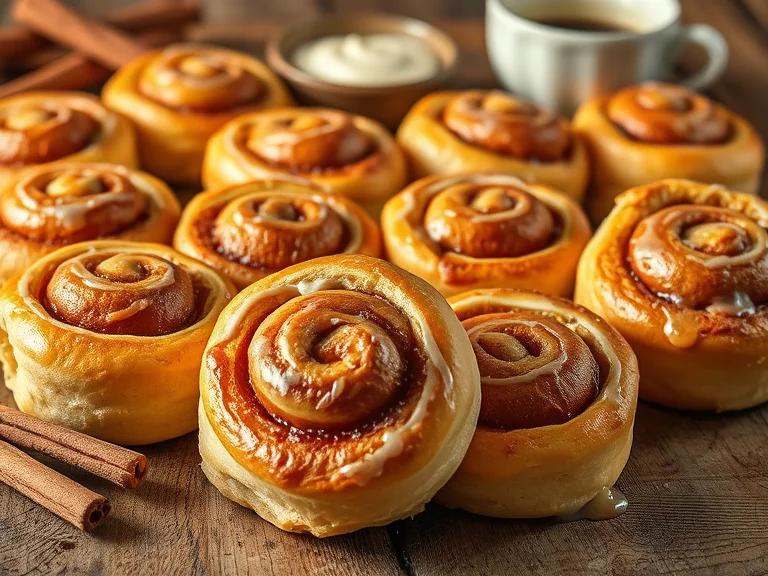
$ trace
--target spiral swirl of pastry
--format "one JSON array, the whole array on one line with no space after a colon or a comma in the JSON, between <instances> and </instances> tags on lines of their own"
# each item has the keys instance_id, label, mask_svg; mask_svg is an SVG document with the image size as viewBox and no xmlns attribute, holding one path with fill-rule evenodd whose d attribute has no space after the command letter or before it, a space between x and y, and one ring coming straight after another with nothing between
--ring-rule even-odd
<instances>
[{"instance_id":1,"label":"spiral swirl of pastry","mask_svg":"<svg viewBox=\"0 0 768 576\"><path fill-rule=\"evenodd\" d=\"M681 306L694 309L711 309L727 312L726 302L739 302L743 309L733 311L737 314L748 312L768 300L768 233L764 214L760 222L727 206L679 204L666 207L649 215L638 222L629 241L629 260L633 274L655 295Z\"/></svg>"},{"instance_id":2,"label":"spiral swirl of pastry","mask_svg":"<svg viewBox=\"0 0 768 576\"><path fill-rule=\"evenodd\" d=\"M284 108L261 111L236 118L214 135L207 147L203 170L204 183L210 188L262 178L279 178L288 175L296 175L308 180L327 191L354 199L377 218L382 203L406 184L405 160L392 137L383 126L372 120L332 109L316 108Z\"/></svg>"},{"instance_id":3,"label":"spiral swirl of pastry","mask_svg":"<svg viewBox=\"0 0 768 576\"><path fill-rule=\"evenodd\" d=\"M486 185L480 179L478 183L458 183L435 193L424 215L424 227L429 237L446 251L467 255L476 258L500 258L521 256L544 249L549 245L555 234L555 220L547 205L523 187Z\"/></svg>"},{"instance_id":4,"label":"spiral swirl of pastry","mask_svg":"<svg viewBox=\"0 0 768 576\"><path fill-rule=\"evenodd\" d=\"M596 398L599 387L599 369L589 348L575 332L556 321L526 313L511 314L497 313L478 316L464 320L463 324L473 345L480 371L483 393L481 405L480 422L487 426L503 429L532 428L566 422L582 412Z\"/></svg>"},{"instance_id":5,"label":"spiral swirl of pastry","mask_svg":"<svg viewBox=\"0 0 768 576\"><path fill-rule=\"evenodd\" d=\"M104 87L102 97L107 106L130 119L136 127L142 168L170 182L199 186L206 143L217 130L236 117L257 110L292 105L292 99L280 79L259 60L249 55L219 47L196 44L180 44L145 53L118 70Z\"/></svg>"},{"instance_id":6,"label":"spiral swirl of pastry","mask_svg":"<svg viewBox=\"0 0 768 576\"><path fill-rule=\"evenodd\" d=\"M480 372L482 391L480 419L472 444L456 475L438 495L439 502L486 515L505 517L536 517L574 513L617 479L629 456L638 388L637 360L626 341L602 319L569 301L536 293L501 288L470 291L448 299L471 340Z\"/></svg>"},{"instance_id":7,"label":"spiral swirl of pastry","mask_svg":"<svg viewBox=\"0 0 768 576\"><path fill-rule=\"evenodd\" d=\"M618 296L631 299L633 308L639 311L651 306L658 316L663 312L667 319L661 323L671 344L683 348L694 346L699 337L711 333L734 336L751 332L750 327L768 321L763 309L768 299L768 205L754 197L730 192L720 187L704 185L686 181L668 180L643 188L632 190L622 197L622 207L636 209L631 219L622 223L616 234L615 249L599 254L600 267L616 265L616 270L610 275L625 278Z\"/></svg>"},{"instance_id":8,"label":"spiral swirl of pastry","mask_svg":"<svg viewBox=\"0 0 768 576\"><path fill-rule=\"evenodd\" d=\"M352 499L360 487L396 482L408 468L424 466L473 410L475 387L470 367L457 367L457 355L470 352L467 339L448 347L455 338L448 326L461 329L447 307L440 311L439 297L427 285L380 260L363 256L333 256L295 266L252 285L238 296L220 319L206 354L202 388L204 428L212 423L216 436L236 461L269 485L301 493L303 497L349 491ZM459 386L458 371L469 370Z\"/></svg>"},{"instance_id":9,"label":"spiral swirl of pastry","mask_svg":"<svg viewBox=\"0 0 768 576\"><path fill-rule=\"evenodd\" d=\"M698 145L721 144L731 136L731 126L727 115L707 98L679 86L659 83L649 83L624 89L611 97L607 104L607 113L611 121L617 125L633 138L642 142L661 144L693 144Z\"/></svg>"},{"instance_id":10,"label":"spiral swirl of pastry","mask_svg":"<svg viewBox=\"0 0 768 576\"><path fill-rule=\"evenodd\" d=\"M12 277L0 291L0 346L5 379L21 411L113 443L133 445L156 443L196 430L200 371L203 354L217 318L236 291L231 284L206 265L157 243L101 239L62 247L30 264L22 274Z\"/></svg>"},{"instance_id":11,"label":"spiral swirl of pastry","mask_svg":"<svg viewBox=\"0 0 768 576\"><path fill-rule=\"evenodd\" d=\"M128 171L119 167L95 164L70 164L35 170L0 195L0 224L24 237L37 242L58 243L71 243L112 235L130 226L146 216L149 210L150 196L143 190L137 188Z\"/></svg>"},{"instance_id":12,"label":"spiral swirl of pastry","mask_svg":"<svg viewBox=\"0 0 768 576\"><path fill-rule=\"evenodd\" d=\"M36 260L60 247L84 241L108 238L149 242L170 243L181 213L179 202L167 185L147 174L111 164L56 162L28 168L5 187L0 187L0 253L4 254L0 261L0 283L21 272Z\"/></svg>"},{"instance_id":13,"label":"spiral swirl of pastry","mask_svg":"<svg viewBox=\"0 0 768 576\"><path fill-rule=\"evenodd\" d=\"M264 276L294 264L322 256L345 253L360 253L378 256L380 252L380 241L378 228L362 209L343 197L328 195L305 183L284 180L266 181L262 180L206 192L195 197L185 210L175 238L175 246L182 252L208 263L228 276L236 285L244 287Z\"/></svg>"},{"instance_id":14,"label":"spiral swirl of pastry","mask_svg":"<svg viewBox=\"0 0 768 576\"><path fill-rule=\"evenodd\" d=\"M549 111L500 91L483 92L474 91L462 93L449 102L443 113L443 121L447 127L465 141L500 154L517 158L549 162L560 160L566 155L570 144L570 130L566 120Z\"/></svg>"},{"instance_id":15,"label":"spiral swirl of pastry","mask_svg":"<svg viewBox=\"0 0 768 576\"><path fill-rule=\"evenodd\" d=\"M514 176L498 173L481 173L428 178L415 182L388 203L382 216L385 244L393 262L429 280L445 294L455 293L463 287L514 285L566 294L571 287L577 258L591 233L585 217L575 202L544 186L527 184Z\"/></svg>"},{"instance_id":16,"label":"spiral swirl of pastry","mask_svg":"<svg viewBox=\"0 0 768 576\"><path fill-rule=\"evenodd\" d=\"M132 168L137 164L134 132L128 122L106 109L97 98L89 94L74 92L26 92L19 95L0 100L0 185L16 176L20 169L41 164L60 161L84 161L117 163Z\"/></svg>"},{"instance_id":17,"label":"spiral swirl of pastry","mask_svg":"<svg viewBox=\"0 0 768 576\"><path fill-rule=\"evenodd\" d=\"M419 178L434 175L453 175L474 172L502 172L552 187L577 201L581 201L588 183L589 173L589 158L583 141L573 130L566 119L505 92L475 90L471 91L437 92L427 95L414 105L399 127L396 138L408 158L412 177Z\"/></svg>"},{"instance_id":18,"label":"spiral swirl of pastry","mask_svg":"<svg viewBox=\"0 0 768 576\"><path fill-rule=\"evenodd\" d=\"M739 369L750 371L752 354L765 354L765 340L768 328L768 204L755 197L685 180L668 180L631 190L617 198L617 207L586 250L580 265L576 299L610 320L645 354L638 353L644 378L641 394L650 399L671 405L701 409L730 409L734 406L745 407L768 392L745 391L752 377L747 376L727 391L713 381L723 367L721 359L740 352ZM711 364L707 376L693 376ZM660 363L664 361L670 366L662 374ZM677 374L678 367L688 366L684 374ZM696 385L685 384L696 377ZM740 379L734 375L727 379L735 381ZM689 358L692 366L681 358Z\"/></svg>"},{"instance_id":19,"label":"spiral swirl of pastry","mask_svg":"<svg viewBox=\"0 0 768 576\"><path fill-rule=\"evenodd\" d=\"M99 130L99 123L84 111L69 106L64 102L51 101L49 102L22 104L4 109L0 118L0 163L8 165L22 165L37 164L52 161L74 154L89 145Z\"/></svg>"},{"instance_id":20,"label":"spiral swirl of pastry","mask_svg":"<svg viewBox=\"0 0 768 576\"><path fill-rule=\"evenodd\" d=\"M135 253L86 253L60 264L47 286L45 303L52 316L68 324L79 326L95 332L141 336L157 336L179 331L189 323L195 307L195 293L190 275L181 267L166 259L149 254Z\"/></svg>"},{"instance_id":21,"label":"spiral swirl of pastry","mask_svg":"<svg viewBox=\"0 0 768 576\"><path fill-rule=\"evenodd\" d=\"M269 163L286 168L290 171L307 172L338 168L359 162L369 154L374 145L371 136L355 125L353 117L341 111L318 109L306 111L299 115L287 115L283 118L273 116L264 121L244 128L244 143L247 149Z\"/></svg>"},{"instance_id":22,"label":"spiral swirl of pastry","mask_svg":"<svg viewBox=\"0 0 768 576\"><path fill-rule=\"evenodd\" d=\"M575 132L589 144L592 160L590 191L585 203L588 215L595 222L600 222L614 208L616 198L628 189L652 184L661 180L675 178L720 185L742 192L757 193L765 156L763 142L755 129L748 121L721 105L681 87L656 83L649 83L627 88L617 93L598 96L586 102L576 113L573 122Z\"/></svg>"},{"instance_id":23,"label":"spiral swirl of pastry","mask_svg":"<svg viewBox=\"0 0 768 576\"><path fill-rule=\"evenodd\" d=\"M263 82L239 61L230 57L229 51L208 47L189 45L171 46L162 52L145 67L139 78L139 90L146 96L166 106L182 111L186 110L195 112L212 113L234 109L256 103L264 95L265 89Z\"/></svg>"}]
</instances>

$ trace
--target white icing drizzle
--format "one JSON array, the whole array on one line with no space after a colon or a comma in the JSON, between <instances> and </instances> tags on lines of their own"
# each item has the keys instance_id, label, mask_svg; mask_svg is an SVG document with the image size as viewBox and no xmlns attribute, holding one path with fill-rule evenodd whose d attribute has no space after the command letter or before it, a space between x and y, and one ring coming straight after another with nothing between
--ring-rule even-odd
<instances>
[{"instance_id":1,"label":"white icing drizzle","mask_svg":"<svg viewBox=\"0 0 768 576\"><path fill-rule=\"evenodd\" d=\"M289 286L278 286L249 295L245 300L240 302L236 312L229 317L227 325L221 339L225 341L233 339L236 335L242 324L245 317L250 311L254 304L260 300L274 296L278 296L286 294L290 297L298 296L300 293L296 287L288 285Z\"/></svg>"},{"instance_id":2,"label":"white icing drizzle","mask_svg":"<svg viewBox=\"0 0 768 576\"><path fill-rule=\"evenodd\" d=\"M40 317L46 320L58 322L51 317L40 302L31 295L29 288L30 283L37 274L41 275L46 270L38 270L38 265L33 265L22 275L17 284L17 288L19 295L27 306ZM99 252L122 254L131 254L157 256L162 258L163 256L152 251L140 252L135 252L133 248L107 247L101 250L92 246L69 259L55 264L58 266L84 255ZM97 289L119 289L119 285L115 287L106 281L102 284L98 284L92 281L87 280L88 275L94 279L98 277L92 275L81 263L77 262L73 268L73 272L83 279L86 286ZM168 282L170 273L170 284L176 280L172 267L168 266L164 276L157 282ZM83 272L77 268L82 268L86 276L83 276ZM163 283L160 287L164 287L169 284ZM153 287L158 287L155 283Z\"/></svg>"},{"instance_id":3,"label":"white icing drizzle","mask_svg":"<svg viewBox=\"0 0 768 576\"><path fill-rule=\"evenodd\" d=\"M129 204L133 202L132 195L128 192L115 193L106 192L90 195L85 201L66 202L66 196L57 198L54 204L42 206L33 198L29 194L30 181L38 175L33 174L17 183L15 191L17 197L22 205L27 209L33 212L38 211L43 214L54 218L60 226L68 230L79 230L87 225L87 213L106 204Z\"/></svg>"},{"instance_id":4,"label":"white icing drizzle","mask_svg":"<svg viewBox=\"0 0 768 576\"><path fill-rule=\"evenodd\" d=\"M300 131L292 130L281 130L264 135L261 139L267 144L275 146L286 145L294 145L309 139L320 137L327 134L331 134L340 127L340 123L332 120L336 118L344 118L344 116L335 114L328 115L320 113L316 115L325 121L310 128L305 128Z\"/></svg>"},{"instance_id":5,"label":"white icing drizzle","mask_svg":"<svg viewBox=\"0 0 768 576\"><path fill-rule=\"evenodd\" d=\"M129 307L122 310L108 313L105 318L108 323L119 322L127 319L144 310L150 305L150 301L145 299L141 299L133 302Z\"/></svg>"},{"instance_id":6,"label":"white icing drizzle","mask_svg":"<svg viewBox=\"0 0 768 576\"><path fill-rule=\"evenodd\" d=\"M518 202L513 208L497 212L484 214L480 212L476 214L469 220L474 223L493 222L513 219L520 215L523 211L523 204Z\"/></svg>"},{"instance_id":7,"label":"white icing drizzle","mask_svg":"<svg viewBox=\"0 0 768 576\"><path fill-rule=\"evenodd\" d=\"M767 248L766 244L767 234L762 233L755 236L750 235L752 242L750 249L740 254L733 256L707 254L689 247L681 238L680 242L687 250L686 258L708 268L725 268L730 266L754 262ZM666 250L660 238L656 237L652 228L648 225L639 239L651 246L646 250L640 251L639 257L649 259L654 259L658 253ZM663 220L663 224L669 228L678 217L677 213L671 213Z\"/></svg>"},{"instance_id":8,"label":"white icing drizzle","mask_svg":"<svg viewBox=\"0 0 768 576\"><path fill-rule=\"evenodd\" d=\"M621 397L621 382L622 366L616 353L607 338L593 320L575 310L567 310L565 313L570 319L589 331L608 360L609 368L605 382L596 401L608 400L618 403ZM517 297L502 297L490 295L477 295L462 300L455 308L457 313L466 307L470 308L477 305L496 305L502 307L510 306L510 303L523 309L538 310L562 315L565 311L555 303L548 301L546 297L537 297L524 294Z\"/></svg>"},{"instance_id":9,"label":"white icing drizzle","mask_svg":"<svg viewBox=\"0 0 768 576\"><path fill-rule=\"evenodd\" d=\"M84 285L92 289L110 291L121 290L125 288L125 285L121 283L115 283L108 279L96 275L92 273L79 261L72 262L71 270L74 275L81 279ZM164 262L157 261L159 265L162 265L163 273L161 277L157 278L153 275L142 281L135 283L135 286L145 288L161 289L171 285L175 282L175 273L172 266Z\"/></svg>"},{"instance_id":10,"label":"white icing drizzle","mask_svg":"<svg viewBox=\"0 0 768 576\"><path fill-rule=\"evenodd\" d=\"M300 376L290 367L281 371L274 363L268 362L261 362L258 367L261 378L264 382L274 387L282 396L286 396L292 387L296 385L300 380ZM256 358L264 357L267 353L270 343L269 339L262 335L256 334L251 345L250 352Z\"/></svg>"},{"instance_id":11,"label":"white icing drizzle","mask_svg":"<svg viewBox=\"0 0 768 576\"><path fill-rule=\"evenodd\" d=\"M739 291L735 291L734 293L728 296L715 298L711 304L706 307L707 312L719 313L731 316L744 316L756 313L757 308L747 293Z\"/></svg>"},{"instance_id":12,"label":"white icing drizzle","mask_svg":"<svg viewBox=\"0 0 768 576\"><path fill-rule=\"evenodd\" d=\"M321 410L331 406L343 393L346 387L346 379L342 377L334 381L332 385L331 390L325 393L316 404L316 409Z\"/></svg>"},{"instance_id":13,"label":"white icing drizzle","mask_svg":"<svg viewBox=\"0 0 768 576\"><path fill-rule=\"evenodd\" d=\"M352 215L345 206L339 203L331 207L327 204L326 199L318 195L308 195L280 189L276 187L267 191L246 196L244 200L276 197L281 198L295 198L301 200L310 199L321 207L319 219L325 218L331 209L343 220L349 234L349 241L342 253L357 253L362 243L362 227L359 220ZM239 210L234 213L233 218L236 225L243 227L248 227L249 223L272 223L284 226L304 227L308 222L295 222L257 213L252 217L248 218ZM306 181L297 180L296 184L309 185Z\"/></svg>"},{"instance_id":14,"label":"white icing drizzle","mask_svg":"<svg viewBox=\"0 0 768 576\"><path fill-rule=\"evenodd\" d=\"M338 288L339 284L335 281L327 278L317 278L313 280L303 280L298 283L296 287L300 294L305 295L324 290L330 290Z\"/></svg>"},{"instance_id":15,"label":"white icing drizzle","mask_svg":"<svg viewBox=\"0 0 768 576\"><path fill-rule=\"evenodd\" d=\"M556 360L539 367L525 374L503 378L481 377L482 384L501 385L523 383L534 380L543 375L552 374L556 375L561 371L562 367L568 359L568 355L565 351L561 338L558 334L545 325L530 321L510 318L510 319L502 321L497 320L489 321L476 325L467 332L468 337L490 325L524 325L532 328L537 327L544 329L557 339L560 350L560 354Z\"/></svg>"},{"instance_id":16,"label":"white icing drizzle","mask_svg":"<svg viewBox=\"0 0 768 576\"><path fill-rule=\"evenodd\" d=\"M441 220L433 221L430 225L429 235L421 223L414 224L411 220L412 212L418 205L416 193L412 188L398 196L403 200L403 205L396 215L396 220L406 227L407 233L403 234L407 248L413 251L417 243L425 243L431 252L440 252L433 238L441 238L447 234L447 228L441 228L445 225ZM465 174L442 178L419 191L425 202L446 189L456 185L466 183L484 186L509 186L530 194L536 196L529 185L517 176L497 173L493 174ZM472 218L472 222L503 220L515 217L522 208L518 203L513 209L489 214L478 214ZM566 227L563 231L563 236L567 237L571 226L566 222ZM456 216L455 212L449 211L443 214L450 218ZM474 259L456 252L457 256L470 260ZM546 204L550 206L549 199Z\"/></svg>"},{"instance_id":17,"label":"white icing drizzle","mask_svg":"<svg viewBox=\"0 0 768 576\"><path fill-rule=\"evenodd\" d=\"M441 352L425 318L421 313L415 312L412 317L423 341L429 361L425 385L414 410L406 422L399 429L386 431L382 436L382 444L359 460L342 466L336 474L353 479L360 485L364 485L372 479L381 475L386 461L401 454L404 448L405 436L418 431L427 415L429 403L433 400L438 383L438 373L445 389L445 397L452 408L454 404L453 395L454 377ZM347 289L342 280L318 277L310 280L302 280L298 284L278 286L252 294L240 302L237 312L231 316L219 341L232 340L248 312L260 300L274 296L287 295L289 298L324 290L337 289Z\"/></svg>"}]
</instances>

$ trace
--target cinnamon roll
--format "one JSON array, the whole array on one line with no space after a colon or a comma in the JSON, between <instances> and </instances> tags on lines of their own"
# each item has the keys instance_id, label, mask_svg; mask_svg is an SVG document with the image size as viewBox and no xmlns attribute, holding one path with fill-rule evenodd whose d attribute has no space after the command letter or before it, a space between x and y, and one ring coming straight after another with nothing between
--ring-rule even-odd
<instances>
[{"instance_id":1,"label":"cinnamon roll","mask_svg":"<svg viewBox=\"0 0 768 576\"><path fill-rule=\"evenodd\" d=\"M600 317L568 301L531 292L497 289L466 292L449 300L470 339L481 375L482 398L478 428L461 466L436 498L441 504L495 517L527 518L581 514L594 520L621 514L627 502L612 499L610 489L623 470L630 452L638 389L637 361L627 342ZM597 502L603 502L602 518L594 515Z\"/></svg>"},{"instance_id":2,"label":"cinnamon roll","mask_svg":"<svg viewBox=\"0 0 768 576\"><path fill-rule=\"evenodd\" d=\"M115 241L95 241L66 246L42 258L0 290L0 355L6 384L21 411L114 443L132 445L153 443L183 435L195 429L200 367L203 351L220 312L235 292L231 284L205 265L158 244Z\"/></svg>"},{"instance_id":3,"label":"cinnamon roll","mask_svg":"<svg viewBox=\"0 0 768 576\"><path fill-rule=\"evenodd\" d=\"M332 109L312 108L285 108L257 112L234 119L215 134L208 143L203 166L203 180L206 187L211 188L255 179L276 178L293 175L308 179L328 192L348 197L365 208L376 220L385 201L406 185L406 168L403 154L388 131L374 120Z\"/></svg>"},{"instance_id":4,"label":"cinnamon roll","mask_svg":"<svg viewBox=\"0 0 768 576\"><path fill-rule=\"evenodd\" d=\"M501 173L475 173L462 175L429 177L415 182L388 202L382 214L382 228L387 255L390 261L428 281L446 296L474 288L507 287L538 290L555 295L568 295L572 293L578 259L591 234L586 217L576 202L545 185L527 184L516 177Z\"/></svg>"},{"instance_id":5,"label":"cinnamon roll","mask_svg":"<svg viewBox=\"0 0 768 576\"><path fill-rule=\"evenodd\" d=\"M85 93L73 92L40 91L28 92L0 100L0 187L4 187L18 176L23 169L46 163L59 162L100 162L120 164L133 169L138 163L134 130L130 123L123 117L106 109L96 97Z\"/></svg>"},{"instance_id":6,"label":"cinnamon roll","mask_svg":"<svg viewBox=\"0 0 768 576\"><path fill-rule=\"evenodd\" d=\"M183 184L199 184L205 143L213 133L234 117L258 109L290 105L292 101L281 81L260 61L248 55L217 47L192 44L179 44L144 54L117 72L104 87L102 96L107 106L123 114L134 122L137 130L141 162L144 169L166 180Z\"/></svg>"},{"instance_id":7,"label":"cinnamon roll","mask_svg":"<svg viewBox=\"0 0 768 576\"><path fill-rule=\"evenodd\" d=\"M222 313L205 353L201 377L200 444L203 470L210 481L228 498L256 511L262 518L285 530L329 537L415 515L456 470L473 435L479 408L479 375L468 338L445 300L428 284L379 259L357 255L339 255L299 264L261 280L242 291Z\"/></svg>"},{"instance_id":8,"label":"cinnamon roll","mask_svg":"<svg viewBox=\"0 0 768 576\"><path fill-rule=\"evenodd\" d=\"M599 222L611 211L616 196L629 188L652 183L665 178L683 178L721 185L744 192L757 193L764 160L764 146L757 132L746 120L705 97L678 86L658 83L648 83L624 89L615 94L595 98L582 106L574 118L574 128L587 142L593 157L592 180L587 200L587 211L592 221Z\"/></svg>"},{"instance_id":9,"label":"cinnamon roll","mask_svg":"<svg viewBox=\"0 0 768 576\"><path fill-rule=\"evenodd\" d=\"M247 183L224 187L197 195L185 209L174 239L176 249L217 269L241 289L266 276L294 264L322 256L345 253L358 253L379 257L381 250L380 233L376 224L359 206L344 197L327 195L310 185L286 180L257 180Z\"/></svg>"},{"instance_id":10,"label":"cinnamon roll","mask_svg":"<svg viewBox=\"0 0 768 576\"><path fill-rule=\"evenodd\" d=\"M179 202L171 191L164 183L148 174L109 164L71 163L54 163L28 169L4 187L0 187L0 254L0 283L21 272L41 257L63 246L83 241L103 238L164 243L169 244L181 213Z\"/></svg>"},{"instance_id":11,"label":"cinnamon roll","mask_svg":"<svg viewBox=\"0 0 768 576\"><path fill-rule=\"evenodd\" d=\"M580 138L574 134L567 120L549 111L504 92L493 91L438 92L426 96L415 105L403 121L397 133L397 140L409 159L412 175L417 178L432 175L454 174L472 171L503 171L523 179L548 184L579 202L582 198L589 178L589 163L585 147Z\"/></svg>"},{"instance_id":12,"label":"cinnamon roll","mask_svg":"<svg viewBox=\"0 0 768 576\"><path fill-rule=\"evenodd\" d=\"M753 196L684 180L667 180L630 190L619 196L615 207L584 252L578 271L576 300L605 318L624 335L638 356L642 378L639 396L653 402L680 409L724 411L747 408L768 400L768 375L763 364L768 352L768 203Z\"/></svg>"}]
</instances>

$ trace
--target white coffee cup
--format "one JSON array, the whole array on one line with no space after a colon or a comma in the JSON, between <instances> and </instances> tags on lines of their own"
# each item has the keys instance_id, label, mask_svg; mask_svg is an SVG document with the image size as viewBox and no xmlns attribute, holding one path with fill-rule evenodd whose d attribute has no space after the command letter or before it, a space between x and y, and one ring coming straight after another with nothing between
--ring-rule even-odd
<instances>
[{"instance_id":1,"label":"white coffee cup","mask_svg":"<svg viewBox=\"0 0 768 576\"><path fill-rule=\"evenodd\" d=\"M719 78L727 66L728 46L721 34L714 28L701 24L682 26L680 22L681 9L679 0L486 0L486 32L489 57L498 79L509 90L567 115L572 114L580 104L594 96L646 81L668 79L683 47L688 43L699 44L707 50L710 59L704 68L681 82L693 90L705 89ZM586 31L563 28L541 23L555 20L571 20L601 22L620 28L614 31Z\"/></svg>"}]
</instances>

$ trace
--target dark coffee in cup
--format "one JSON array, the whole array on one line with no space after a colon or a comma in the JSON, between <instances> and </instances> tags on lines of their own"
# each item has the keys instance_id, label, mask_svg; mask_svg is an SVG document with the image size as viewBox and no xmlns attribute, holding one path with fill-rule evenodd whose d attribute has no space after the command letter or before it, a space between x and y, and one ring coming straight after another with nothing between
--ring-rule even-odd
<instances>
[{"instance_id":1,"label":"dark coffee in cup","mask_svg":"<svg viewBox=\"0 0 768 576\"><path fill-rule=\"evenodd\" d=\"M548 26L568 30L590 32L620 32L639 33L641 30L635 30L631 28L623 23L613 22L606 20L602 20L586 18L563 18L554 17L535 20L539 23Z\"/></svg>"}]
</instances>

